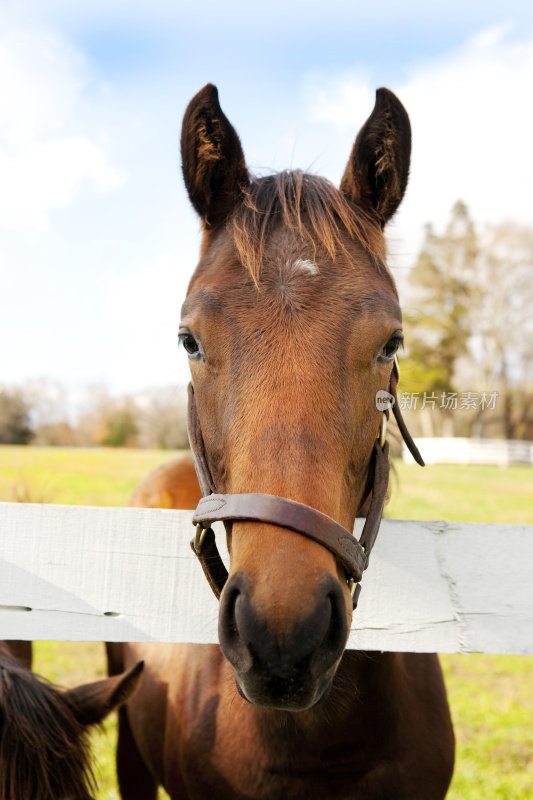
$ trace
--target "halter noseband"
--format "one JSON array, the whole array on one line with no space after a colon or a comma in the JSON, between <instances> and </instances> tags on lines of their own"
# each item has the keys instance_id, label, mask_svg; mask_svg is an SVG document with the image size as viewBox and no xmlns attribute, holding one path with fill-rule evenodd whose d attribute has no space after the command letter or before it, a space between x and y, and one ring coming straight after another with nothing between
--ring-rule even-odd
<instances>
[{"instance_id":1,"label":"halter noseband","mask_svg":"<svg viewBox=\"0 0 533 800\"><path fill-rule=\"evenodd\" d=\"M197 532L190 544L200 562L211 589L218 599L229 575L219 554L211 524L217 521L252 521L271 524L286 528L316 541L332 553L345 570L355 610L357 605L362 575L369 562L369 557L379 529L389 480L389 447L386 437L388 410L384 411L372 456L373 479L370 504L359 541L345 528L327 515L309 506L281 497L262 494L217 494L214 481L208 466L203 438L197 412L193 387L189 383L188 410L188 434L197 475L204 497L200 500L192 518ZM417 463L425 465L405 425L397 401L397 384L399 377L399 365L395 357L389 388L394 400L392 409L402 436Z\"/></svg>"}]
</instances>

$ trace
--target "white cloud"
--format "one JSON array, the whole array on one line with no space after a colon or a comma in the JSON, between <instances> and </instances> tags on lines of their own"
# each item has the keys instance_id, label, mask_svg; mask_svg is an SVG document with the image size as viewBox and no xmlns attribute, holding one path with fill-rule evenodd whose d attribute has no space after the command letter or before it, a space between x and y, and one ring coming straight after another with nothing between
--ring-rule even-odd
<instances>
[{"instance_id":1,"label":"white cloud","mask_svg":"<svg viewBox=\"0 0 533 800\"><path fill-rule=\"evenodd\" d=\"M0 30L0 159L0 225L12 228L46 228L49 224L51 210L71 204L81 186L87 184L99 191L107 191L121 185L121 176L109 163L102 144L80 127L77 119L82 91L88 80L88 68L82 57L71 45L56 34L45 30Z\"/></svg>"},{"instance_id":2,"label":"white cloud","mask_svg":"<svg viewBox=\"0 0 533 800\"><path fill-rule=\"evenodd\" d=\"M530 144L533 140L533 109L530 101L533 84L533 42L515 43L508 41L505 28L486 30L448 59L415 71L410 81L399 89L411 116L414 134L412 182L413 186L413 202L421 212L425 208L426 218L441 218L447 214L452 203L459 197L469 204L475 217L479 219L497 221L508 217L530 222L533 205L533 157Z\"/></svg>"},{"instance_id":3,"label":"white cloud","mask_svg":"<svg viewBox=\"0 0 533 800\"><path fill-rule=\"evenodd\" d=\"M318 74L308 78L305 92L309 99L310 107L309 112L311 119L319 121L329 121L340 127L349 126L355 129L359 128L365 120L367 115L367 110L372 108L374 100L374 90L368 77L361 74L354 76L347 73L340 76L336 76L325 83Z\"/></svg>"},{"instance_id":4,"label":"white cloud","mask_svg":"<svg viewBox=\"0 0 533 800\"><path fill-rule=\"evenodd\" d=\"M461 198L469 205L476 221L495 221L510 218L531 224L533 204L533 107L531 101L533 82L533 41L519 42L511 40L509 27L487 29L445 57L415 65L408 70L408 79L402 84L391 86L407 108L413 128L413 154L411 176L407 195L393 230L395 238L401 233L405 241L396 245L411 264L419 244L423 224L428 220L443 225L455 200ZM309 114L316 119L328 120L339 130L349 124L354 124L354 133L373 106L374 87L361 76L351 77L344 74L338 78L325 80L314 95ZM366 106L362 118L359 112L364 101ZM337 166L340 175L345 161Z\"/></svg>"},{"instance_id":5,"label":"white cloud","mask_svg":"<svg viewBox=\"0 0 533 800\"><path fill-rule=\"evenodd\" d=\"M138 386L173 382L184 383L188 381L189 375L186 354L182 351L178 352L178 327L181 303L184 299L186 287L185 270L181 270L174 253L164 253L154 259L153 263L127 275L117 278L109 287L106 294L106 314L114 330L111 347L107 351L105 369L112 385L134 385L138 376Z\"/></svg>"},{"instance_id":6,"label":"white cloud","mask_svg":"<svg viewBox=\"0 0 533 800\"><path fill-rule=\"evenodd\" d=\"M117 173L108 163L101 149L84 136L51 138L47 141L33 142L18 150L14 155L8 156L0 150L0 173L2 177L0 192L0 224L4 226L45 229L49 224L49 214L52 209L69 205L85 181L99 191L117 188L121 182Z\"/></svg>"}]
</instances>

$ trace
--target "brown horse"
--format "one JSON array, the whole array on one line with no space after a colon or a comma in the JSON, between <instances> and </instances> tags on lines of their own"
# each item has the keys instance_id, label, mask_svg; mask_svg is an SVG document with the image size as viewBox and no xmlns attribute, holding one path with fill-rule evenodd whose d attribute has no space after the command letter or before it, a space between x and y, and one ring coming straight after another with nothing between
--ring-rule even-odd
<instances>
[{"instance_id":1,"label":"brown horse","mask_svg":"<svg viewBox=\"0 0 533 800\"><path fill-rule=\"evenodd\" d=\"M139 691L121 711L118 756L119 781L124 800L156 798L156 784L162 784L172 798L265 799L437 800L445 796L453 771L454 739L441 672L435 655L344 651L354 611L351 594L365 567L381 515L388 474L387 445L375 443L384 421L376 402L377 392L395 392L398 375L393 359L402 342L401 314L394 282L386 266L383 227L397 209L406 188L410 157L410 124L403 106L389 90L379 89L374 110L357 137L339 190L322 178L296 171L256 179L249 176L238 136L220 108L216 88L208 84L191 102L184 117L182 136L183 171L190 200L203 221L202 253L182 310L180 337L190 360L193 389L190 394L190 433L203 493L221 493L199 504L196 546L212 588L219 596L219 646L138 644L109 646L112 673L144 658L149 672ZM133 501L155 505L160 488L167 504L181 506L178 479L184 482L192 467L184 461L144 482ZM212 517L225 520L230 561L229 576L221 565L208 524ZM351 534L355 515L367 511L368 532L360 546Z\"/></svg>"},{"instance_id":2,"label":"brown horse","mask_svg":"<svg viewBox=\"0 0 533 800\"><path fill-rule=\"evenodd\" d=\"M39 679L16 658L6 642L0 642L0 800L92 800L95 788L87 739L89 727L98 723L109 713L127 700L136 687L143 665L138 663L128 673L63 691Z\"/></svg>"}]
</instances>

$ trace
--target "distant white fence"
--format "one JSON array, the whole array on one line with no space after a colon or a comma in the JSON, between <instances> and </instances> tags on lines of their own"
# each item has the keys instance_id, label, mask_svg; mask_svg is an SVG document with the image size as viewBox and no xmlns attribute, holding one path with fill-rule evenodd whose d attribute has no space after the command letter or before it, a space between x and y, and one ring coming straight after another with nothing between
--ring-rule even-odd
<instances>
[{"instance_id":1,"label":"distant white fence","mask_svg":"<svg viewBox=\"0 0 533 800\"><path fill-rule=\"evenodd\" d=\"M192 534L191 512L132 508L106 508L0 503L0 639L30 639L217 643L218 605L188 544ZM533 654L533 526L435 522L411 522L384 520L363 582L361 596L348 643L352 649ZM223 535L217 537L223 550Z\"/></svg>"},{"instance_id":2,"label":"distant white fence","mask_svg":"<svg viewBox=\"0 0 533 800\"><path fill-rule=\"evenodd\" d=\"M426 464L480 464L506 466L513 465L522 465L533 466L533 442L511 440L453 437L428 437L415 439ZM405 463L415 463L404 443L402 452Z\"/></svg>"}]
</instances>

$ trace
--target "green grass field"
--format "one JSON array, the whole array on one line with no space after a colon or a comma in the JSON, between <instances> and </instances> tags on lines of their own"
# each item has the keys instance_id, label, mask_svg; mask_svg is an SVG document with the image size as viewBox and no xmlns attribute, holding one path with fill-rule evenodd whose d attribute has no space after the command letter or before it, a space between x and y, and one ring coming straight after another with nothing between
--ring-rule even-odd
<instances>
[{"instance_id":1,"label":"green grass field","mask_svg":"<svg viewBox=\"0 0 533 800\"><path fill-rule=\"evenodd\" d=\"M442 657L457 738L457 757L455 775L448 800L533 800L533 657L470 655L447 655ZM0 500L98 505L123 505L136 483L152 469L175 456L171 452L134 450L25 448L0 446ZM407 519L434 519L533 524L533 470L527 468L467 467L443 465L421 468L397 463L392 496L386 516ZM105 675L104 647L98 643L66 643L38 642L35 646L35 670L66 687ZM113 718L91 740L101 785L97 800L118 800L114 774L113 751L116 723Z\"/></svg>"}]
</instances>

